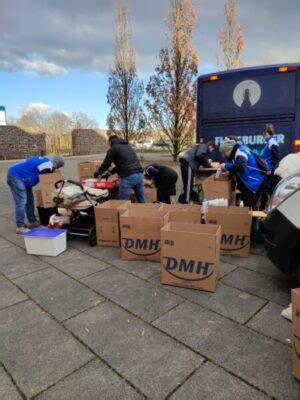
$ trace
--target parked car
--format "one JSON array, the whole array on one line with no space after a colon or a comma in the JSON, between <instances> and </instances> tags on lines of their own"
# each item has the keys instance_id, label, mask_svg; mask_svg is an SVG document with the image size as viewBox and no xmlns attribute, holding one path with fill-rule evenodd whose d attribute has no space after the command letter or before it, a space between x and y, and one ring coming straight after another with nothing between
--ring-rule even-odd
<instances>
[{"instance_id":1,"label":"parked car","mask_svg":"<svg viewBox=\"0 0 300 400\"><path fill-rule=\"evenodd\" d=\"M300 171L282 180L277 186L274 192L270 203L268 215L264 221L263 225L265 236L265 246L269 259L282 271L296 281L300 281Z\"/></svg>"}]
</instances>

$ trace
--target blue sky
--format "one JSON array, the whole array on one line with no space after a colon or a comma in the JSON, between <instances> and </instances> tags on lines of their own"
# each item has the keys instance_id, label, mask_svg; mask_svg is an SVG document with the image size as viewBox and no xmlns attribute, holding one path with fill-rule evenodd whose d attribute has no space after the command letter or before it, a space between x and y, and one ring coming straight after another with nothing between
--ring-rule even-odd
<instances>
[{"instance_id":1,"label":"blue sky","mask_svg":"<svg viewBox=\"0 0 300 400\"><path fill-rule=\"evenodd\" d=\"M0 104L6 107L8 118L16 116L21 109L26 109L31 103L44 105L49 108L66 112L80 111L96 119L101 128L105 128L106 117L109 110L106 100L107 86L107 73L113 62L114 48L115 0L13 0L1 0L0 25ZM243 26L245 38L245 49L242 56L245 66L294 62L300 62L299 44L300 40L299 18L300 12L300 0L237 0L238 8L238 19ZM153 72L157 61L156 57L159 51L166 43L164 22L169 8L170 0L123 0L130 12L132 23L132 40L137 52L137 67L146 84L148 78ZM200 57L199 74L216 70L216 55L220 53L218 38L219 29L224 25L224 0L194 0L197 14L194 42Z\"/></svg>"}]
</instances>

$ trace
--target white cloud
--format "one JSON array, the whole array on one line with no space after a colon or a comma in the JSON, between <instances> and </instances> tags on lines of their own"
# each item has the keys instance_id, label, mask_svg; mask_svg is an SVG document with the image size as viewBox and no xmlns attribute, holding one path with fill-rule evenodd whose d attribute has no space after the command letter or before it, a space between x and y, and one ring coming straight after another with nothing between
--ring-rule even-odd
<instances>
[{"instance_id":1,"label":"white cloud","mask_svg":"<svg viewBox=\"0 0 300 400\"><path fill-rule=\"evenodd\" d=\"M41 57L39 57L33 60L24 59L20 60L20 62L24 69L26 73L35 73L41 75L59 75L67 73L66 69L58 65L51 62L47 62L46 60Z\"/></svg>"},{"instance_id":2,"label":"white cloud","mask_svg":"<svg viewBox=\"0 0 300 400\"><path fill-rule=\"evenodd\" d=\"M26 108L27 111L35 111L39 113L40 114L42 114L46 112L51 110L53 108L49 105L41 102L30 102Z\"/></svg>"}]
</instances>

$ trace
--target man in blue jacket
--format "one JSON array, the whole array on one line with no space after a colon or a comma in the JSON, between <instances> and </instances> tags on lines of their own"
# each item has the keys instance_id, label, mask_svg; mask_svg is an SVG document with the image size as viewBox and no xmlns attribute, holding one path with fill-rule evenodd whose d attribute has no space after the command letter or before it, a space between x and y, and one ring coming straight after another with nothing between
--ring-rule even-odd
<instances>
[{"instance_id":1,"label":"man in blue jacket","mask_svg":"<svg viewBox=\"0 0 300 400\"><path fill-rule=\"evenodd\" d=\"M221 164L221 168L236 176L239 190L241 191L241 197L245 206L255 209L264 186L265 174L260 170L255 157L247 147L238 144L233 140L227 139L220 143L220 151L229 161L229 162Z\"/></svg>"},{"instance_id":2,"label":"man in blue jacket","mask_svg":"<svg viewBox=\"0 0 300 400\"><path fill-rule=\"evenodd\" d=\"M15 164L8 169L7 176L7 184L9 185L15 204L16 217L17 233L26 233L31 228L39 226L35 215L34 198L32 190L32 187L39 183L39 175L41 174L54 172L55 170L64 166L64 159L59 155L57 155L52 158L44 157L31 157L22 162ZM28 221L28 222L25 226L25 211Z\"/></svg>"}]
</instances>

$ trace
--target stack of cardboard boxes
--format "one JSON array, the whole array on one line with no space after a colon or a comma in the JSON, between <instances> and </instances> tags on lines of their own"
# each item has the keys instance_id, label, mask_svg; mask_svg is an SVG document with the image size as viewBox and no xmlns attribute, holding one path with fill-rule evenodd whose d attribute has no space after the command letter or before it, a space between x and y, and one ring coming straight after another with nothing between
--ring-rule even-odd
<instances>
[{"instance_id":1,"label":"stack of cardboard boxes","mask_svg":"<svg viewBox=\"0 0 300 400\"><path fill-rule=\"evenodd\" d=\"M49 217L56 212L55 205L53 201L53 192L55 189L55 183L63 179L61 171L57 171L52 173L46 174L41 174L39 178L40 183L39 188L36 192L36 203L38 211L41 224L47 226L49 221Z\"/></svg>"},{"instance_id":2,"label":"stack of cardboard boxes","mask_svg":"<svg viewBox=\"0 0 300 400\"><path fill-rule=\"evenodd\" d=\"M218 178L215 173L207 178L202 182L202 188L204 192L204 197L207 199L226 199L230 202L233 202L234 192L233 184L230 178L225 175L220 175Z\"/></svg>"},{"instance_id":3,"label":"stack of cardboard boxes","mask_svg":"<svg viewBox=\"0 0 300 400\"><path fill-rule=\"evenodd\" d=\"M221 234L219 226L201 224L201 206L183 205L137 204L121 201L112 200L95 207L97 242L98 246L121 247L121 258L125 260L132 260L162 262L161 278L163 284L179 286L209 291L215 291L217 282L220 251L220 240Z\"/></svg>"},{"instance_id":4,"label":"stack of cardboard boxes","mask_svg":"<svg viewBox=\"0 0 300 400\"><path fill-rule=\"evenodd\" d=\"M78 165L78 173L79 181L81 182L86 179L94 178L94 174L101 163L101 161L83 161L85 162L80 162Z\"/></svg>"},{"instance_id":5,"label":"stack of cardboard boxes","mask_svg":"<svg viewBox=\"0 0 300 400\"><path fill-rule=\"evenodd\" d=\"M292 289L292 314L293 336L293 374L296 379L300 381L300 288Z\"/></svg>"}]
</instances>

